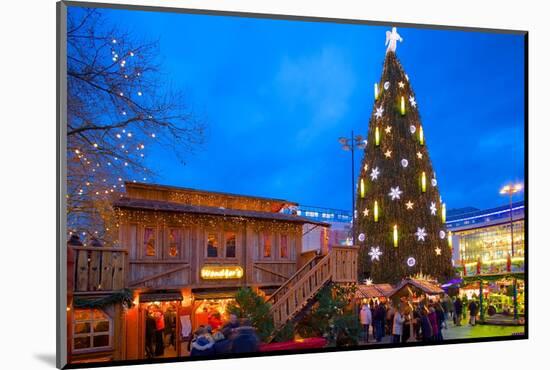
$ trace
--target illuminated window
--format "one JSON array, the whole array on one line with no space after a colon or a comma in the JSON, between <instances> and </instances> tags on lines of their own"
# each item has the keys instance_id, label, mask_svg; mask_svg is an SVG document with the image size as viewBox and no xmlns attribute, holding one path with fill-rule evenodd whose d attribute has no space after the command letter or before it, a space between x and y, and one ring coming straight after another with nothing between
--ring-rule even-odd
<instances>
[{"instance_id":1,"label":"illuminated window","mask_svg":"<svg viewBox=\"0 0 550 370\"><path fill-rule=\"evenodd\" d=\"M207 257L218 257L218 250L219 246L218 239L217 235L213 233L209 233L208 235L207 250Z\"/></svg>"},{"instance_id":2,"label":"illuminated window","mask_svg":"<svg viewBox=\"0 0 550 370\"><path fill-rule=\"evenodd\" d=\"M179 229L169 229L168 236L168 253L169 257L178 257L180 249L181 243L181 230Z\"/></svg>"},{"instance_id":3,"label":"illuminated window","mask_svg":"<svg viewBox=\"0 0 550 370\"><path fill-rule=\"evenodd\" d=\"M234 232L226 232L225 235L225 247L226 257L229 258L235 258L236 256L236 233Z\"/></svg>"},{"instance_id":4,"label":"illuminated window","mask_svg":"<svg viewBox=\"0 0 550 370\"><path fill-rule=\"evenodd\" d=\"M272 243L271 238L271 234L267 232L264 232L263 235L263 257L265 258L269 258L271 257Z\"/></svg>"},{"instance_id":5,"label":"illuminated window","mask_svg":"<svg viewBox=\"0 0 550 370\"><path fill-rule=\"evenodd\" d=\"M97 350L104 350L111 347L112 327L112 319L100 309L75 309L74 313L73 328L73 352L89 352Z\"/></svg>"},{"instance_id":6,"label":"illuminated window","mask_svg":"<svg viewBox=\"0 0 550 370\"><path fill-rule=\"evenodd\" d=\"M288 258L288 238L286 234L282 234L280 240L280 257L283 258Z\"/></svg>"},{"instance_id":7,"label":"illuminated window","mask_svg":"<svg viewBox=\"0 0 550 370\"><path fill-rule=\"evenodd\" d=\"M155 230L152 228L145 228L144 231L144 242L145 252L146 256L155 256L156 254Z\"/></svg>"}]
</instances>

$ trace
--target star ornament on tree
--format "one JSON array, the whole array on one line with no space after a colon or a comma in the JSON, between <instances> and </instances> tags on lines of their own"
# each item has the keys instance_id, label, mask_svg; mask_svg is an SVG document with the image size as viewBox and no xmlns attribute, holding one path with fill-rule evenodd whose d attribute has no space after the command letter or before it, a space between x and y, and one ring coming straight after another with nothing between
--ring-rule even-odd
<instances>
[{"instance_id":1,"label":"star ornament on tree","mask_svg":"<svg viewBox=\"0 0 550 370\"><path fill-rule=\"evenodd\" d=\"M406 208L410 210L412 210L414 205L414 203L409 200L406 204Z\"/></svg>"},{"instance_id":2,"label":"star ornament on tree","mask_svg":"<svg viewBox=\"0 0 550 370\"><path fill-rule=\"evenodd\" d=\"M404 85L403 81L401 81L398 83L399 87L400 88L404 88L405 84Z\"/></svg>"},{"instance_id":3,"label":"star ornament on tree","mask_svg":"<svg viewBox=\"0 0 550 370\"><path fill-rule=\"evenodd\" d=\"M378 107L377 109L376 107L375 117L377 118L381 118L383 114L384 110L383 107Z\"/></svg>"},{"instance_id":4,"label":"star ornament on tree","mask_svg":"<svg viewBox=\"0 0 550 370\"><path fill-rule=\"evenodd\" d=\"M380 255L381 257L382 253L379 246L373 246L375 247L371 247L369 253L368 251L368 255L371 257L371 261L377 260L378 262L380 259Z\"/></svg>"},{"instance_id":5,"label":"star ornament on tree","mask_svg":"<svg viewBox=\"0 0 550 370\"><path fill-rule=\"evenodd\" d=\"M417 152L417 154L416 154L418 158L418 159L422 159L423 158L423 154L421 152Z\"/></svg>"},{"instance_id":6,"label":"star ornament on tree","mask_svg":"<svg viewBox=\"0 0 550 370\"><path fill-rule=\"evenodd\" d=\"M374 167L376 168L373 168L370 175L371 179L371 180L375 181L374 180L378 179L378 177L380 173L379 169L377 168L379 167Z\"/></svg>"},{"instance_id":7,"label":"star ornament on tree","mask_svg":"<svg viewBox=\"0 0 550 370\"><path fill-rule=\"evenodd\" d=\"M436 215L437 211L436 204L433 202L431 202L430 209L431 215Z\"/></svg>"},{"instance_id":8,"label":"star ornament on tree","mask_svg":"<svg viewBox=\"0 0 550 370\"><path fill-rule=\"evenodd\" d=\"M369 210L370 209L366 208L363 210L363 216L367 217L369 214Z\"/></svg>"},{"instance_id":9,"label":"star ornament on tree","mask_svg":"<svg viewBox=\"0 0 550 370\"><path fill-rule=\"evenodd\" d=\"M385 157L387 158L391 158L392 151L391 150L387 150L384 154Z\"/></svg>"},{"instance_id":10,"label":"star ornament on tree","mask_svg":"<svg viewBox=\"0 0 550 370\"><path fill-rule=\"evenodd\" d=\"M387 194L393 199L391 200L400 199L400 194L401 196L402 192L399 188L399 186L396 187L391 189L390 193Z\"/></svg>"},{"instance_id":11,"label":"star ornament on tree","mask_svg":"<svg viewBox=\"0 0 550 370\"><path fill-rule=\"evenodd\" d=\"M392 127L390 126L386 126L385 131L387 134L390 134L392 129Z\"/></svg>"},{"instance_id":12,"label":"star ornament on tree","mask_svg":"<svg viewBox=\"0 0 550 370\"><path fill-rule=\"evenodd\" d=\"M416 103L417 104L414 97L412 96L409 97L409 101L411 105L411 106L416 107Z\"/></svg>"},{"instance_id":13,"label":"star ornament on tree","mask_svg":"<svg viewBox=\"0 0 550 370\"><path fill-rule=\"evenodd\" d=\"M436 255L439 255L437 256L441 255L441 249L438 247L437 247L433 250L435 250Z\"/></svg>"},{"instance_id":14,"label":"star ornament on tree","mask_svg":"<svg viewBox=\"0 0 550 370\"><path fill-rule=\"evenodd\" d=\"M425 241L425 239L427 235L425 228L418 227L417 230L417 231L415 234L417 238L417 241Z\"/></svg>"},{"instance_id":15,"label":"star ornament on tree","mask_svg":"<svg viewBox=\"0 0 550 370\"><path fill-rule=\"evenodd\" d=\"M365 172L369 171L368 170L368 164L365 164L364 167L363 166Z\"/></svg>"}]
</instances>

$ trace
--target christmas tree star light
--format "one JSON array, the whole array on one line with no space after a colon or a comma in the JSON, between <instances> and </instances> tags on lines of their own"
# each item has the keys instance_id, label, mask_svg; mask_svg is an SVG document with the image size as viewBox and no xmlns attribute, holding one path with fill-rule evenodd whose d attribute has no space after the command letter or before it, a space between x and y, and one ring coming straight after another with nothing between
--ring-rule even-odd
<instances>
[{"instance_id":1,"label":"christmas tree star light","mask_svg":"<svg viewBox=\"0 0 550 370\"><path fill-rule=\"evenodd\" d=\"M391 150L387 150L384 154L385 157L387 158L391 158L392 151Z\"/></svg>"},{"instance_id":2,"label":"christmas tree star light","mask_svg":"<svg viewBox=\"0 0 550 370\"><path fill-rule=\"evenodd\" d=\"M380 173L379 169L377 168L379 167L376 167L372 169L370 176L372 181L376 180L376 178L377 180Z\"/></svg>"},{"instance_id":3,"label":"christmas tree star light","mask_svg":"<svg viewBox=\"0 0 550 370\"><path fill-rule=\"evenodd\" d=\"M430 207L431 216L432 215L436 215L437 211L436 205L435 202L431 202Z\"/></svg>"},{"instance_id":4,"label":"christmas tree star light","mask_svg":"<svg viewBox=\"0 0 550 370\"><path fill-rule=\"evenodd\" d=\"M404 85L403 81L401 81L398 83L399 87L400 88L404 88L405 84Z\"/></svg>"},{"instance_id":5,"label":"christmas tree star light","mask_svg":"<svg viewBox=\"0 0 550 370\"><path fill-rule=\"evenodd\" d=\"M377 109L376 107L375 117L378 118L382 118L383 112L384 112L384 108L382 107L378 107Z\"/></svg>"},{"instance_id":6,"label":"christmas tree star light","mask_svg":"<svg viewBox=\"0 0 550 370\"><path fill-rule=\"evenodd\" d=\"M363 216L367 217L369 214L369 210L370 209L366 208L363 210Z\"/></svg>"},{"instance_id":7,"label":"christmas tree star light","mask_svg":"<svg viewBox=\"0 0 550 370\"><path fill-rule=\"evenodd\" d=\"M409 200L406 204L406 208L410 210L412 210L414 205L414 203Z\"/></svg>"},{"instance_id":8,"label":"christmas tree star light","mask_svg":"<svg viewBox=\"0 0 550 370\"><path fill-rule=\"evenodd\" d=\"M379 261L382 254L382 253L379 246L373 246L368 253L368 254L371 258L371 261L375 261L375 260Z\"/></svg>"},{"instance_id":9,"label":"christmas tree star light","mask_svg":"<svg viewBox=\"0 0 550 370\"><path fill-rule=\"evenodd\" d=\"M422 159L423 158L423 154L421 152L417 152L416 154L418 159Z\"/></svg>"},{"instance_id":10,"label":"christmas tree star light","mask_svg":"<svg viewBox=\"0 0 550 370\"><path fill-rule=\"evenodd\" d=\"M386 126L385 130L386 134L390 134L391 133L392 127L390 126Z\"/></svg>"},{"instance_id":11,"label":"christmas tree star light","mask_svg":"<svg viewBox=\"0 0 550 370\"><path fill-rule=\"evenodd\" d=\"M439 255L437 256L441 255L441 249L438 247L437 247L433 250L435 250L436 255Z\"/></svg>"},{"instance_id":12,"label":"christmas tree star light","mask_svg":"<svg viewBox=\"0 0 550 370\"><path fill-rule=\"evenodd\" d=\"M427 237L427 233L425 229L425 228L418 227L416 232L415 234L417 238L417 241L425 241L426 235Z\"/></svg>"},{"instance_id":13,"label":"christmas tree star light","mask_svg":"<svg viewBox=\"0 0 550 370\"><path fill-rule=\"evenodd\" d=\"M400 199L400 194L401 196L402 192L399 188L399 186L398 186L394 188L393 187L391 188L390 193L388 193L392 200L399 199Z\"/></svg>"},{"instance_id":14,"label":"christmas tree star light","mask_svg":"<svg viewBox=\"0 0 550 370\"><path fill-rule=\"evenodd\" d=\"M416 107L416 102L414 97L412 96L409 97L409 101L411 105L411 106Z\"/></svg>"}]
</instances>

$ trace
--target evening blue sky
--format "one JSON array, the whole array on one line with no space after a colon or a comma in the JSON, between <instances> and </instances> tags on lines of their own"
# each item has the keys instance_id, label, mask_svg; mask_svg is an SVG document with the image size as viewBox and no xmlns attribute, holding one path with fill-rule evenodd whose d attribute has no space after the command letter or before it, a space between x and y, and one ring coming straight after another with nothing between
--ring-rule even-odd
<instances>
[{"instance_id":1,"label":"evening blue sky","mask_svg":"<svg viewBox=\"0 0 550 370\"><path fill-rule=\"evenodd\" d=\"M206 142L182 163L172 154L160 148L152 148L147 162L158 174L155 183L293 200L301 204L350 210L350 154L341 150L337 139L353 130L358 134L366 135L373 104L373 84L380 79L385 52L385 32L390 26L357 25L118 10L104 10L107 19L121 29L128 30L138 39L159 41L163 77L172 87L184 91L188 104L207 121ZM498 194L499 187L510 181L524 181L524 36L474 32L433 30L400 27L398 31L405 40L398 45L397 54L415 91L431 159L437 175L441 196L451 209L467 206L485 208L504 204L508 201ZM360 151L356 158L357 174L362 156Z\"/></svg>"}]
</instances>

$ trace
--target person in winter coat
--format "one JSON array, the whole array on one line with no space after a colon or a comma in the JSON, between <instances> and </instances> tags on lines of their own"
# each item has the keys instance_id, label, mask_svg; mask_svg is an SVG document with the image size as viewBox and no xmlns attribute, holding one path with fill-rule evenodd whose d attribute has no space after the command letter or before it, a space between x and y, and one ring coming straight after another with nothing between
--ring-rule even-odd
<instances>
[{"instance_id":1,"label":"person in winter coat","mask_svg":"<svg viewBox=\"0 0 550 370\"><path fill-rule=\"evenodd\" d=\"M385 329L386 309L384 303L380 303L376 311L375 312L374 318L376 329L376 340L377 342L381 342L383 337L385 336Z\"/></svg>"},{"instance_id":2,"label":"person in winter coat","mask_svg":"<svg viewBox=\"0 0 550 370\"><path fill-rule=\"evenodd\" d=\"M462 300L457 296L456 298L455 296L454 306L454 310L455 314L454 317L454 321L456 326L461 326L462 317L462 313L463 307Z\"/></svg>"},{"instance_id":3,"label":"person in winter coat","mask_svg":"<svg viewBox=\"0 0 550 370\"><path fill-rule=\"evenodd\" d=\"M216 355L223 354L227 354L231 353L232 349L232 341L230 337L226 338L227 337L224 337L223 333L218 331L214 334L213 338L215 342L214 345L214 351Z\"/></svg>"},{"instance_id":4,"label":"person in winter coat","mask_svg":"<svg viewBox=\"0 0 550 370\"><path fill-rule=\"evenodd\" d=\"M476 324L476 318L478 311L478 307L476 302L474 301L476 300L471 300L471 301L468 306L470 317L470 324L471 326L475 326Z\"/></svg>"},{"instance_id":5,"label":"person in winter coat","mask_svg":"<svg viewBox=\"0 0 550 370\"><path fill-rule=\"evenodd\" d=\"M248 353L257 352L259 348L260 341L255 329L251 324L249 320L245 319L240 327L236 330L236 334L233 340L232 347L232 353Z\"/></svg>"},{"instance_id":6,"label":"person in winter coat","mask_svg":"<svg viewBox=\"0 0 550 370\"><path fill-rule=\"evenodd\" d=\"M372 324L372 313L369 306L367 304L363 304L363 305L360 312L360 322L363 328L364 336L365 340L368 344L369 336L369 328Z\"/></svg>"},{"instance_id":7,"label":"person in winter coat","mask_svg":"<svg viewBox=\"0 0 550 370\"><path fill-rule=\"evenodd\" d=\"M443 328L446 328L446 324L445 317L444 309L442 307L439 303L435 305L435 309L438 326L438 333L436 339L438 341L443 341Z\"/></svg>"},{"instance_id":8,"label":"person in winter coat","mask_svg":"<svg viewBox=\"0 0 550 370\"><path fill-rule=\"evenodd\" d=\"M203 329L195 340L191 344L191 350L190 357L201 356L211 356L215 354L214 345L214 340L210 334L205 330Z\"/></svg>"},{"instance_id":9,"label":"person in winter coat","mask_svg":"<svg viewBox=\"0 0 550 370\"><path fill-rule=\"evenodd\" d=\"M230 314L229 319L229 321L224 325L223 326L221 330L225 337L227 338L231 336L235 333L236 330L240 325L238 317L234 314Z\"/></svg>"},{"instance_id":10,"label":"person in winter coat","mask_svg":"<svg viewBox=\"0 0 550 370\"><path fill-rule=\"evenodd\" d=\"M399 304L396 309L393 316L392 331L393 338L392 342L395 343L400 343L401 339L401 335L403 334L403 325L405 321L405 319L403 316L403 312L401 308L401 305Z\"/></svg>"},{"instance_id":11,"label":"person in winter coat","mask_svg":"<svg viewBox=\"0 0 550 370\"><path fill-rule=\"evenodd\" d=\"M421 325L422 339L423 342L427 343L431 342L433 336L433 332L430 320L429 319L428 314L423 308L420 312L421 317L420 318Z\"/></svg>"},{"instance_id":12,"label":"person in winter coat","mask_svg":"<svg viewBox=\"0 0 550 370\"><path fill-rule=\"evenodd\" d=\"M431 341L436 341L438 337L440 328L439 329L437 315L433 306L432 305L429 309L428 319L429 319L432 330L432 336Z\"/></svg>"}]
</instances>

